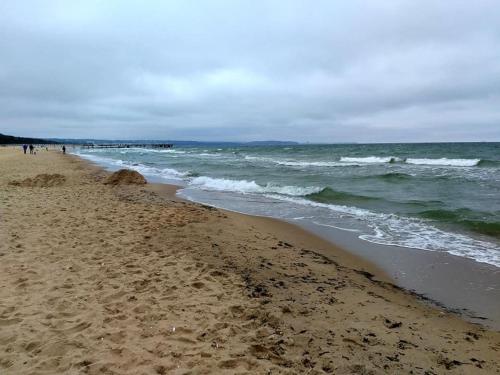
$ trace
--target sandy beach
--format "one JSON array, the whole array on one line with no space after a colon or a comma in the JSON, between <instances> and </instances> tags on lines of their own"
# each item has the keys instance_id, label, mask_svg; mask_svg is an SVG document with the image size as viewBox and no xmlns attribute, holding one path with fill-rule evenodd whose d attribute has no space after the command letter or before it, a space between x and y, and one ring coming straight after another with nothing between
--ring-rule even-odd
<instances>
[{"instance_id":1,"label":"sandy beach","mask_svg":"<svg viewBox=\"0 0 500 375\"><path fill-rule=\"evenodd\" d=\"M166 185L105 185L109 173L74 156L41 149L37 155L23 155L20 149L0 147L0 374L331 374L500 374L500 333L466 321L459 316L431 306L392 284L390 279L374 266L293 225L275 220L233 213L175 198L175 187Z\"/></svg>"}]
</instances>

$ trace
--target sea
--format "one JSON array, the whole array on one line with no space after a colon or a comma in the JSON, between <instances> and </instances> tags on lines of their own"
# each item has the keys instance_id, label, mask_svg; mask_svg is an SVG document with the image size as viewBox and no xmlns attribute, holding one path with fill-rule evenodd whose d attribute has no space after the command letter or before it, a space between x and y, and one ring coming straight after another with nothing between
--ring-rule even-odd
<instances>
[{"instance_id":1,"label":"sea","mask_svg":"<svg viewBox=\"0 0 500 375\"><path fill-rule=\"evenodd\" d=\"M443 252L500 268L500 143L431 143L427 144L344 144L322 145L215 145L175 146L171 149L125 148L101 149L78 148L74 153L110 169L128 168L138 171L152 181L169 183L183 186L178 193L183 198L230 210L327 228L339 229L369 243L410 248L419 251Z\"/></svg>"}]
</instances>

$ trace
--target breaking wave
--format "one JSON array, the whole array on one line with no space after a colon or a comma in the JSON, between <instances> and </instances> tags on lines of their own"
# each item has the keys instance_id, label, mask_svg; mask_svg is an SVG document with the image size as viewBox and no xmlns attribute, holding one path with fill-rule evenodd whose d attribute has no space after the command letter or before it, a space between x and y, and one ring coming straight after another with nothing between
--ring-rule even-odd
<instances>
[{"instance_id":1,"label":"breaking wave","mask_svg":"<svg viewBox=\"0 0 500 375\"><path fill-rule=\"evenodd\" d=\"M255 181L226 179L222 178L213 178L205 176L194 177L189 183L189 185L203 189L221 191L227 191L243 193L271 193L282 194L292 196L302 196L314 193L320 191L322 188L312 187L282 186L270 184L264 185L258 185Z\"/></svg>"},{"instance_id":2,"label":"breaking wave","mask_svg":"<svg viewBox=\"0 0 500 375\"><path fill-rule=\"evenodd\" d=\"M399 216L395 214L377 213L365 209L338 204L333 204L317 202L301 197L291 197L280 195L268 194L267 197L289 202L295 204L315 207L321 209L325 209L341 215L344 221L347 216L357 220L362 220L372 230L372 234L363 234L358 237L371 243L412 248L430 251L444 251L459 256L500 267L500 251L496 245L486 241L478 240L462 234L444 231L431 225L428 221L422 219Z\"/></svg>"},{"instance_id":3,"label":"breaking wave","mask_svg":"<svg viewBox=\"0 0 500 375\"><path fill-rule=\"evenodd\" d=\"M317 167L339 167L354 166L358 166L361 164L357 163L337 162L320 161L316 162L294 161L275 161L276 164L281 165L289 166L306 167L310 166Z\"/></svg>"},{"instance_id":4,"label":"breaking wave","mask_svg":"<svg viewBox=\"0 0 500 375\"><path fill-rule=\"evenodd\" d=\"M254 161L267 162L279 165L299 167L335 167L360 166L370 164L379 164L392 163L418 165L462 167L473 167L477 166L486 167L493 167L500 166L500 162L496 161L477 159L460 159L438 158L402 158L390 156L386 157L371 156L365 157L342 157L337 161L307 161L285 160L280 160L264 157L245 156L245 160Z\"/></svg>"},{"instance_id":5,"label":"breaking wave","mask_svg":"<svg viewBox=\"0 0 500 375\"><path fill-rule=\"evenodd\" d=\"M403 163L415 165L422 165L445 166L468 167L483 165L485 164L494 165L495 162L486 163L489 161L484 161L480 159L460 159L438 158L407 158L407 159L395 157L384 157L371 156L367 157L341 157L340 162L353 162L369 164L382 163Z\"/></svg>"},{"instance_id":6,"label":"breaking wave","mask_svg":"<svg viewBox=\"0 0 500 375\"><path fill-rule=\"evenodd\" d=\"M379 163L393 163L402 160L396 157L390 157L392 156L386 157L369 156L367 157L341 157L340 160L341 162L358 163L368 163L372 164Z\"/></svg>"},{"instance_id":7,"label":"breaking wave","mask_svg":"<svg viewBox=\"0 0 500 375\"><path fill-rule=\"evenodd\" d=\"M183 180L190 172L181 172L177 170L169 168L159 168L147 166L143 164L139 163L135 163L127 161L106 158L93 155L80 154L78 155L86 159L97 163L101 163L112 167L125 168L131 169L136 171L146 176L150 176L162 178L172 180Z\"/></svg>"},{"instance_id":8,"label":"breaking wave","mask_svg":"<svg viewBox=\"0 0 500 375\"><path fill-rule=\"evenodd\" d=\"M409 158L404 161L408 164L421 165L451 166L462 167L469 167L478 166L482 159L455 159L441 158L437 159L419 158Z\"/></svg>"}]
</instances>

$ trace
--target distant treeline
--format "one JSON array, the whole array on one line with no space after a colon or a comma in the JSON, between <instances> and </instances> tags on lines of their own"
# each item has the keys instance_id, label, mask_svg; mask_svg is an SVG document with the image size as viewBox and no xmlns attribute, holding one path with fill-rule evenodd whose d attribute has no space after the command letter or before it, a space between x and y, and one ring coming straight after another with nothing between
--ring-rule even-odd
<instances>
[{"instance_id":1,"label":"distant treeline","mask_svg":"<svg viewBox=\"0 0 500 375\"><path fill-rule=\"evenodd\" d=\"M48 140L36 138L32 138L20 137L5 135L0 133L0 144L56 144L60 143L52 140Z\"/></svg>"}]
</instances>

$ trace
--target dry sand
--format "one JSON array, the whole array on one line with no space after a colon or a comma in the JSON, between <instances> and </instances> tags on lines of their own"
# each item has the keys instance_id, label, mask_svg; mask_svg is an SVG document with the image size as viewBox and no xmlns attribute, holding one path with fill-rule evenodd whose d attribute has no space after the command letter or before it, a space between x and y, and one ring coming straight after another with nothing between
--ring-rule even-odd
<instances>
[{"instance_id":1,"label":"dry sand","mask_svg":"<svg viewBox=\"0 0 500 375\"><path fill-rule=\"evenodd\" d=\"M491 374L500 372L500 334L469 323L454 315L428 306L418 299L386 282L376 269L294 226L274 220L241 215L175 199L173 186L104 185L109 174L70 155L41 151L36 156L24 155L18 150L0 149L0 374L245 374L408 374ZM374 279L369 271L381 276Z\"/></svg>"}]
</instances>

